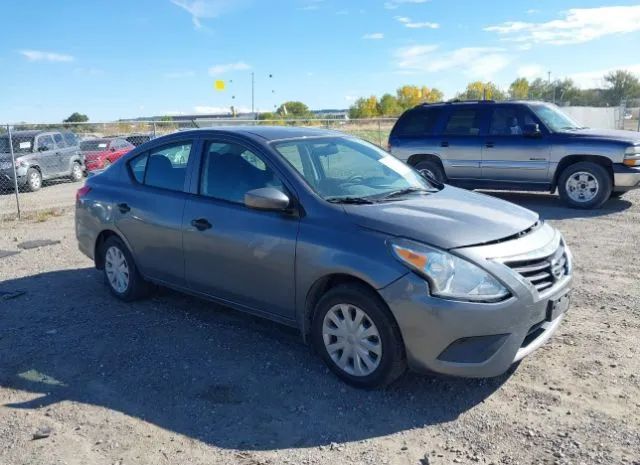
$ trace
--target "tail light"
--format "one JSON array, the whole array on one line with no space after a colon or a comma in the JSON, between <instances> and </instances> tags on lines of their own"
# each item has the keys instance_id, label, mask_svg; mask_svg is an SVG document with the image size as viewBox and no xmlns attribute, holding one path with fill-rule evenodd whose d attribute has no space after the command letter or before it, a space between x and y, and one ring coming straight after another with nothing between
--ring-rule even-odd
<instances>
[{"instance_id":1,"label":"tail light","mask_svg":"<svg viewBox=\"0 0 640 465\"><path fill-rule=\"evenodd\" d=\"M90 187L85 185L86 186L84 186L77 190L76 195L76 201L79 201L88 194L91 190L91 188Z\"/></svg>"}]
</instances>

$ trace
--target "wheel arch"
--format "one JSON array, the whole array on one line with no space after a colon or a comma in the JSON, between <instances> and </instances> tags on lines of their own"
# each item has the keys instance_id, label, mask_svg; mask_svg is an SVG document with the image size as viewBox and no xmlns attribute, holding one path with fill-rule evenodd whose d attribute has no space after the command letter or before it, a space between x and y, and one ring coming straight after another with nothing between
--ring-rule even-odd
<instances>
[{"instance_id":1,"label":"wheel arch","mask_svg":"<svg viewBox=\"0 0 640 465\"><path fill-rule=\"evenodd\" d=\"M101 253L100 252L101 248L107 240L111 237L116 237L124 243L127 248L131 251L131 249L129 245L122 235L111 229L106 229L101 231L96 238L94 245L94 259L95 267L100 270L104 268L104 261Z\"/></svg>"},{"instance_id":2,"label":"wheel arch","mask_svg":"<svg viewBox=\"0 0 640 465\"><path fill-rule=\"evenodd\" d=\"M442 169L445 173L444 166L440 157L434 154L422 153L424 154L414 154L410 156L407 160L407 164L414 167L419 163L423 161L432 161L438 164Z\"/></svg>"},{"instance_id":3,"label":"wheel arch","mask_svg":"<svg viewBox=\"0 0 640 465\"><path fill-rule=\"evenodd\" d=\"M574 154L563 157L558 164L555 170L552 182L552 191L556 191L558 180L562 172L571 165L580 162L591 162L604 167L609 174L613 185L614 178L613 175L613 163L611 159L605 156L578 154Z\"/></svg>"}]
</instances>

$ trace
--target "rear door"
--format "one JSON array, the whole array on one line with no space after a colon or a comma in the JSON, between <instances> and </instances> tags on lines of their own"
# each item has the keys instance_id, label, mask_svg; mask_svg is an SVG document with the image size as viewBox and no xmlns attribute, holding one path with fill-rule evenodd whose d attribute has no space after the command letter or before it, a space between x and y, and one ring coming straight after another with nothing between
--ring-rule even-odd
<instances>
[{"instance_id":1,"label":"rear door","mask_svg":"<svg viewBox=\"0 0 640 465\"><path fill-rule=\"evenodd\" d=\"M551 145L546 131L537 118L525 105L507 104L494 106L489 119L490 125L482 149L482 176L485 181L493 181L531 183L548 183L548 176ZM525 125L539 124L542 132L539 137L524 136Z\"/></svg>"},{"instance_id":2,"label":"rear door","mask_svg":"<svg viewBox=\"0 0 640 465\"><path fill-rule=\"evenodd\" d=\"M439 140L439 148L444 168L448 178L454 180L478 180L482 178L481 170L482 148L482 135L486 129L486 106L480 105L453 104L451 107Z\"/></svg>"},{"instance_id":3,"label":"rear door","mask_svg":"<svg viewBox=\"0 0 640 465\"><path fill-rule=\"evenodd\" d=\"M56 155L58 159L59 167L59 174L69 174L71 171L71 159L75 151L73 147L69 147L60 133L53 133L54 140L56 149Z\"/></svg>"},{"instance_id":4,"label":"rear door","mask_svg":"<svg viewBox=\"0 0 640 465\"><path fill-rule=\"evenodd\" d=\"M194 149L194 139L185 139L157 147L141 154L129 161L124 169L128 170L134 182L113 191L114 203L113 207L116 226L126 238L134 254L137 264L145 276L159 281L178 286L184 286L184 269L182 220L187 195L186 190L190 177L190 155ZM182 154L179 160L175 157L176 152Z\"/></svg>"}]
</instances>

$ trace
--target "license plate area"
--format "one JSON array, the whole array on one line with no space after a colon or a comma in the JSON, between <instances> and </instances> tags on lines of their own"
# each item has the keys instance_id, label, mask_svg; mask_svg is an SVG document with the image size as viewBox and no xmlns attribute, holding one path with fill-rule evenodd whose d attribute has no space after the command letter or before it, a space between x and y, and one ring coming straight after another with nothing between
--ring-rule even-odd
<instances>
[{"instance_id":1,"label":"license plate area","mask_svg":"<svg viewBox=\"0 0 640 465\"><path fill-rule=\"evenodd\" d=\"M567 293L557 298L550 300L548 303L546 315L546 321L553 321L561 315L565 313L568 309L570 301L570 295L571 294Z\"/></svg>"}]
</instances>

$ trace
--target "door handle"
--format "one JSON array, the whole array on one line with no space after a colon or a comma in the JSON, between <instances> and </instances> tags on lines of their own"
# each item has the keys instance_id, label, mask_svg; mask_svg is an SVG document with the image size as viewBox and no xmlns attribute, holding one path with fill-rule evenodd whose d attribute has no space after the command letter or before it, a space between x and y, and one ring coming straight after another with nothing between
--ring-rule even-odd
<instances>
[{"instance_id":1,"label":"door handle","mask_svg":"<svg viewBox=\"0 0 640 465\"><path fill-rule=\"evenodd\" d=\"M449 142L447 141L442 141L440 145L442 146L440 147L449 147Z\"/></svg>"},{"instance_id":2,"label":"door handle","mask_svg":"<svg viewBox=\"0 0 640 465\"><path fill-rule=\"evenodd\" d=\"M202 231L209 229L213 226L211 224L207 219L203 218L198 218L200 219L195 219L191 221L191 225L197 229L197 230Z\"/></svg>"},{"instance_id":3,"label":"door handle","mask_svg":"<svg viewBox=\"0 0 640 465\"><path fill-rule=\"evenodd\" d=\"M493 148L494 146L494 142L486 142L485 147L489 148Z\"/></svg>"},{"instance_id":4,"label":"door handle","mask_svg":"<svg viewBox=\"0 0 640 465\"><path fill-rule=\"evenodd\" d=\"M118 203L117 206L120 212L124 214L128 213L131 209L126 203Z\"/></svg>"}]
</instances>

